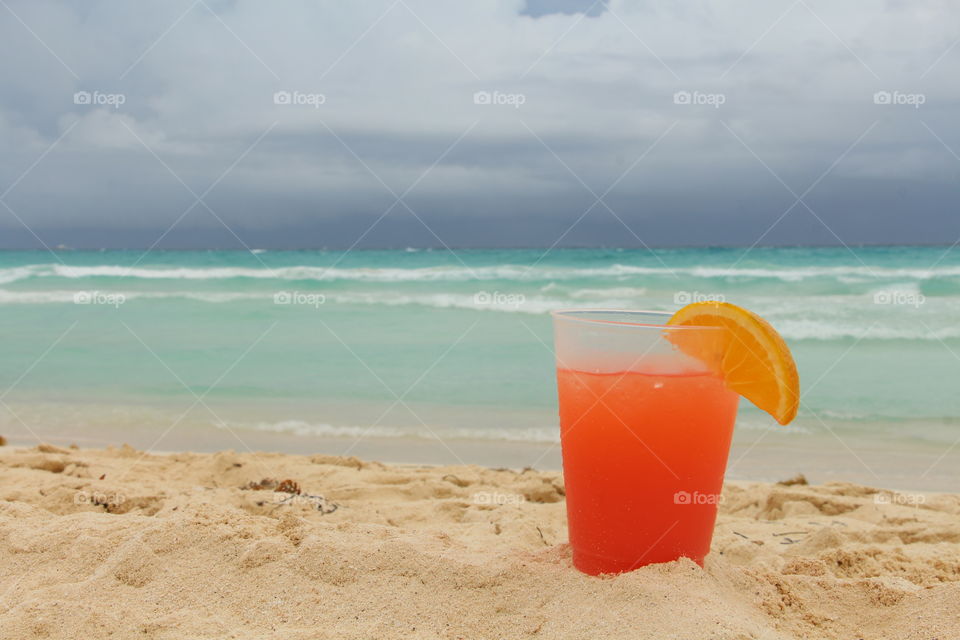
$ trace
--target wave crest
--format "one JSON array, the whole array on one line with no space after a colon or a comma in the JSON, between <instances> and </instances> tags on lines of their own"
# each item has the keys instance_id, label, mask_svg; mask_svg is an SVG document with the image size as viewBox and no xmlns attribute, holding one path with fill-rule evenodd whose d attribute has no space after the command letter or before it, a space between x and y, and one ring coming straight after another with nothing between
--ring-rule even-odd
<instances>
[{"instance_id":1,"label":"wave crest","mask_svg":"<svg viewBox=\"0 0 960 640\"><path fill-rule=\"evenodd\" d=\"M960 265L928 268L904 268L860 266L800 267L793 268L717 267L692 266L671 268L618 264L596 267L529 266L513 264L479 266L453 265L403 268L393 267L350 268L313 266L254 267L127 267L120 265L75 266L58 264L37 264L0 269L0 285L32 278L124 278L154 280L187 280L270 279L289 281L321 281L416 282L447 281L454 282L495 280L524 281L572 280L585 278L639 276L665 277L670 278L681 275L705 279L755 279L794 282L816 278L830 278L840 282L897 279L925 280L960 277Z\"/></svg>"}]
</instances>

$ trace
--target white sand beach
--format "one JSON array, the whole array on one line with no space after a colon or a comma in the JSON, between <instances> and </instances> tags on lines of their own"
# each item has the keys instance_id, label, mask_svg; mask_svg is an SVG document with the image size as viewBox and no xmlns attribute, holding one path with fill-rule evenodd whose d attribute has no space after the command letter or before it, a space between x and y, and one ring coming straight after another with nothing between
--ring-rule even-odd
<instances>
[{"instance_id":1,"label":"white sand beach","mask_svg":"<svg viewBox=\"0 0 960 640\"><path fill-rule=\"evenodd\" d=\"M79 449L46 446L0 450L0 638L144 637L149 638L715 638L719 639L856 638L927 639L960 636L960 496L894 492L843 483L809 486L801 484L727 483L712 550L703 569L686 559L613 577L587 577L572 568L567 544L563 485L560 473L461 466L394 466L352 458L258 453L148 454L131 448Z\"/></svg>"}]
</instances>

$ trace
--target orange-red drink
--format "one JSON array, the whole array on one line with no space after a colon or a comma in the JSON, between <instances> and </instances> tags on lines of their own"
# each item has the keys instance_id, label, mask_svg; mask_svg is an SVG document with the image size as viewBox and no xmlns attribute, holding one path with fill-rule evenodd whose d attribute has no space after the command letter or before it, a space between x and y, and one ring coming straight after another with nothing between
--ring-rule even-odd
<instances>
[{"instance_id":1,"label":"orange-red drink","mask_svg":"<svg viewBox=\"0 0 960 640\"><path fill-rule=\"evenodd\" d=\"M722 380L711 374L661 375L632 372L592 373L558 368L561 432L570 539L576 567L589 574L629 571L645 564L670 561L685 556L701 564L709 549L739 396L723 386Z\"/></svg>"},{"instance_id":2,"label":"orange-red drink","mask_svg":"<svg viewBox=\"0 0 960 640\"><path fill-rule=\"evenodd\" d=\"M569 531L575 567L591 575L629 571L644 565L687 557L701 564L709 551L739 398L706 364L677 349L671 336L682 330L688 340L697 331L709 336L720 329L664 326L670 315L638 312L574 311L555 314L561 436Z\"/></svg>"}]
</instances>

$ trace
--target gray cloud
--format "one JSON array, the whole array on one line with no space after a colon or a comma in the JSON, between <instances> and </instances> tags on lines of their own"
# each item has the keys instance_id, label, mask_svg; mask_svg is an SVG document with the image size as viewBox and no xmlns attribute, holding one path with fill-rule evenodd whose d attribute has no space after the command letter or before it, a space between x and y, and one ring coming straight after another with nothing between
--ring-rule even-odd
<instances>
[{"instance_id":1,"label":"gray cloud","mask_svg":"<svg viewBox=\"0 0 960 640\"><path fill-rule=\"evenodd\" d=\"M99 246L150 245L173 224L160 246L239 246L235 234L250 246L348 246L376 222L360 245L550 245L565 232L561 244L651 245L785 243L949 242L960 236L960 222L952 209L960 173L960 136L954 115L958 100L957 8L939 0L854 7L827 2L676 5L670 2L544 3L513 1L475 3L403 2L151 2L126 4L7 0L0 31L0 201L0 247L50 245ZM91 104L74 104L76 92L89 92Z\"/></svg>"}]
</instances>

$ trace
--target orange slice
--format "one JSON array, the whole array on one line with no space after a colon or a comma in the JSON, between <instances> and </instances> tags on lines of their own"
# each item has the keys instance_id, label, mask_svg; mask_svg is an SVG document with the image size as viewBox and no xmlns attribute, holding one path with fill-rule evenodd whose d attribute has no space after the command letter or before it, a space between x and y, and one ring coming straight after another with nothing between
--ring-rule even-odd
<instances>
[{"instance_id":1,"label":"orange slice","mask_svg":"<svg viewBox=\"0 0 960 640\"><path fill-rule=\"evenodd\" d=\"M668 325L723 327L723 332L668 332L668 339L684 352L705 362L723 378L727 387L746 398L771 415L781 424L786 425L796 416L799 403L799 377L793 357L785 341L769 323L755 313L729 303L721 302L700 302L684 306L669 319Z\"/></svg>"}]
</instances>

